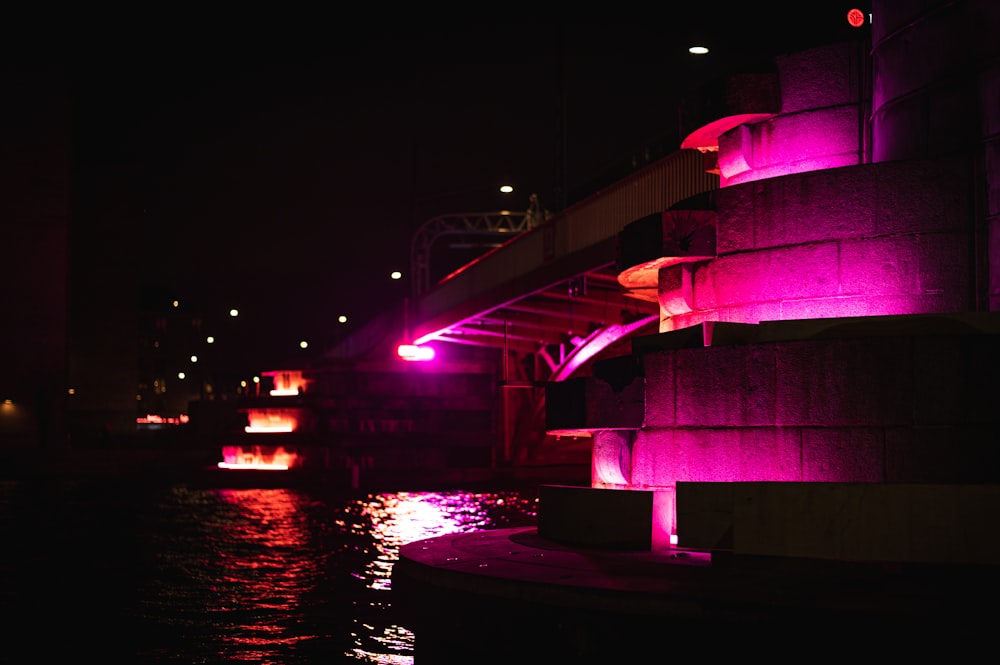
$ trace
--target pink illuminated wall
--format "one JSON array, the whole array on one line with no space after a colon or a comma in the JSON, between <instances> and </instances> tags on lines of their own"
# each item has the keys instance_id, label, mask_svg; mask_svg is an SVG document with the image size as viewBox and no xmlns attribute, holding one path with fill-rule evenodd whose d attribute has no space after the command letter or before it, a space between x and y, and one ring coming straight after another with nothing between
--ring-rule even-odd
<instances>
[{"instance_id":1,"label":"pink illuminated wall","mask_svg":"<svg viewBox=\"0 0 1000 665\"><path fill-rule=\"evenodd\" d=\"M781 112L770 116L753 116L718 136L718 165L724 187L718 193L716 215L695 221L694 231L714 233L713 257L688 250L624 272L620 279L626 288L649 287L655 269L662 333L714 321L748 323L767 321L969 311L974 308L972 276L983 271L969 260L977 241L968 223L973 204L967 193L971 161L965 156L875 163L864 157L868 131L861 120L868 92L859 87L868 66L854 44L834 44L778 58ZM665 253L675 248L669 243L676 226L689 223L690 212L664 212Z\"/></svg>"},{"instance_id":2,"label":"pink illuminated wall","mask_svg":"<svg viewBox=\"0 0 1000 665\"><path fill-rule=\"evenodd\" d=\"M812 172L730 187L718 193L716 224L716 259L681 263L660 268L657 280L663 332L682 329L708 321L755 323L762 321L969 311L973 306L971 277L977 270L970 248L977 242L968 221L973 203L964 192L971 163L959 157L946 160L895 162Z\"/></svg>"},{"instance_id":3,"label":"pink illuminated wall","mask_svg":"<svg viewBox=\"0 0 1000 665\"><path fill-rule=\"evenodd\" d=\"M825 46L778 59L782 112L744 116L740 122L717 122L717 146L693 146L717 150L721 185L713 209L696 220L687 210L662 214L663 257L622 271L622 286L639 292L655 285L660 312L659 333L632 347L642 366L643 425L609 426L620 390L606 400L605 412L576 430L593 432L592 481L593 488L671 490L679 482L963 483L995 481L996 390L991 387L1000 368L997 316L988 310L998 261L983 244L984 201L1000 177L978 171L982 148L964 134L947 149L929 138L933 126L949 127L946 108L977 109L996 121L997 107L984 108L974 85L932 84L946 70L936 65L920 73L914 60L883 44L888 57L866 63L867 51L848 44ZM923 113L943 114L930 121L924 114L900 119L888 100L904 98L916 94ZM904 43L907 33L941 36L921 22L897 17L902 32L886 39ZM885 106L869 123L867 107L872 79ZM674 242L679 235L691 240L696 232L706 239L697 251ZM903 146L907 129L919 129L914 146ZM950 103L929 103L935 94L949 96ZM692 135L692 140L711 137L710 128ZM893 145L872 148L880 139Z\"/></svg>"},{"instance_id":4,"label":"pink illuminated wall","mask_svg":"<svg viewBox=\"0 0 1000 665\"><path fill-rule=\"evenodd\" d=\"M663 214L664 257L645 265L627 267L618 278L625 289L638 293L655 287L660 308L660 332L678 330L709 322L755 323L765 321L968 311L973 307L971 278L985 269L970 263L970 249L977 243L968 224L973 202L968 196L967 179L972 165L968 157L872 163L864 157L868 131L860 120L867 93L859 87L865 65L853 44L834 44L778 59L782 106L780 114L734 115L722 128L743 120L717 136L717 145L697 147L717 150L721 184L715 211L668 211ZM710 141L711 132L697 131L688 140Z\"/></svg>"},{"instance_id":5,"label":"pink illuminated wall","mask_svg":"<svg viewBox=\"0 0 1000 665\"><path fill-rule=\"evenodd\" d=\"M693 132L682 141L681 148L717 153L716 165L722 187L786 175L862 164L866 133L861 103L867 94L860 86L868 64L854 44L837 44L776 58L780 91L780 113L759 112L771 101L767 95L739 91L739 97L750 100L754 107L746 109L731 109L732 115L716 119ZM767 87L762 80L755 87Z\"/></svg>"}]
</instances>

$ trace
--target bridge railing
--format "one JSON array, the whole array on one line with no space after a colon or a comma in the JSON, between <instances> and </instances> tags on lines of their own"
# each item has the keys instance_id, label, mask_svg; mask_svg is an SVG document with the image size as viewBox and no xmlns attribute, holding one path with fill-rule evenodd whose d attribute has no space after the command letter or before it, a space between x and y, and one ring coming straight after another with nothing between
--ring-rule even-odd
<instances>
[{"instance_id":1,"label":"bridge railing","mask_svg":"<svg viewBox=\"0 0 1000 665\"><path fill-rule=\"evenodd\" d=\"M402 341L396 338L404 327L411 332L411 341L442 329L467 317L470 303L482 301L494 293L503 293L509 298L519 279L572 255L599 248L600 261L614 262L613 252L606 251L626 225L645 216L663 211L682 200L718 188L719 176L706 171L704 155L696 150L681 150L664 157L585 199L551 216L543 223L522 232L463 267L409 302L388 308L383 316L375 318L327 353L327 357L340 358L357 357L385 344Z\"/></svg>"},{"instance_id":2,"label":"bridge railing","mask_svg":"<svg viewBox=\"0 0 1000 665\"><path fill-rule=\"evenodd\" d=\"M562 211L551 215L543 224L520 234L460 269L422 295L410 307L411 327L415 338L434 332L422 324L433 321L432 328L447 318L448 312L475 298L496 290L541 267L616 238L626 225L640 218L665 210L681 200L718 188L718 175L706 172L704 155L696 150L681 150L665 157Z\"/></svg>"}]
</instances>

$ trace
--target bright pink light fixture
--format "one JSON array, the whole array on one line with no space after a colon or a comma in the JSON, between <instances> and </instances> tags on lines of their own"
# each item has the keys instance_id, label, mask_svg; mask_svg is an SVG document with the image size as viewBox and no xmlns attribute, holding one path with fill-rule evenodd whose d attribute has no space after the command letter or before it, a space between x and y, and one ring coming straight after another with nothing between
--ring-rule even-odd
<instances>
[{"instance_id":1,"label":"bright pink light fixture","mask_svg":"<svg viewBox=\"0 0 1000 665\"><path fill-rule=\"evenodd\" d=\"M434 359L435 353L432 348L411 344L400 344L397 348L397 354L399 358L409 361L428 361Z\"/></svg>"}]
</instances>

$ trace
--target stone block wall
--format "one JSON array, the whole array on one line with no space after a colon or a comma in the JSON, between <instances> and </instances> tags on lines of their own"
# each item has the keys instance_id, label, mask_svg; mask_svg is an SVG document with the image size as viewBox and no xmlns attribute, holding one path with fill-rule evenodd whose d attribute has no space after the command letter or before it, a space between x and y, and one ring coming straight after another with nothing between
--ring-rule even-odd
<instances>
[{"instance_id":1,"label":"stone block wall","mask_svg":"<svg viewBox=\"0 0 1000 665\"><path fill-rule=\"evenodd\" d=\"M899 334L900 319L889 319L886 334L878 334L877 321L869 321L868 334L824 337L716 347L667 349L642 353L646 385L645 422L632 441L622 439L620 446L629 446L627 481L634 487L668 487L678 481L941 482L997 482L1000 478L1000 412L1000 387L994 379L1000 372L1000 321L986 316L987 326L978 334L920 334L920 316L912 320L914 334ZM611 444L595 448L595 454L610 458L617 454Z\"/></svg>"},{"instance_id":2,"label":"stone block wall","mask_svg":"<svg viewBox=\"0 0 1000 665\"><path fill-rule=\"evenodd\" d=\"M777 59L779 85L781 92L781 112L771 118L737 126L718 137L718 166L725 187L783 175L860 164L863 160L864 130L862 96L863 69L867 66L864 54L853 43L840 43L820 47Z\"/></svg>"},{"instance_id":3,"label":"stone block wall","mask_svg":"<svg viewBox=\"0 0 1000 665\"><path fill-rule=\"evenodd\" d=\"M863 165L777 178L719 190L717 206L717 257L707 261L666 266L659 271L660 331L678 330L707 321L755 323L759 321L973 311L986 288L986 269L976 251L979 242L968 183L974 168L967 158Z\"/></svg>"}]
</instances>

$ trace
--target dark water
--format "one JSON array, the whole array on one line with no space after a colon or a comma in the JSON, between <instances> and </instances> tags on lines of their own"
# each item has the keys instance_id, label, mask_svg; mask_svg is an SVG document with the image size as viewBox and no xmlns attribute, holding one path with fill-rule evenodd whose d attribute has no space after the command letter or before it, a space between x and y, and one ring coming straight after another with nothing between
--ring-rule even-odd
<instances>
[{"instance_id":1,"label":"dark water","mask_svg":"<svg viewBox=\"0 0 1000 665\"><path fill-rule=\"evenodd\" d=\"M29 662L60 658L59 662L184 663L412 663L414 635L393 607L391 574L401 544L445 534L536 524L536 490L401 492L337 494L300 489L207 489L176 483L116 479L49 479L0 482L0 527L3 533L0 599L5 616L2 652L6 662Z\"/></svg>"}]
</instances>

